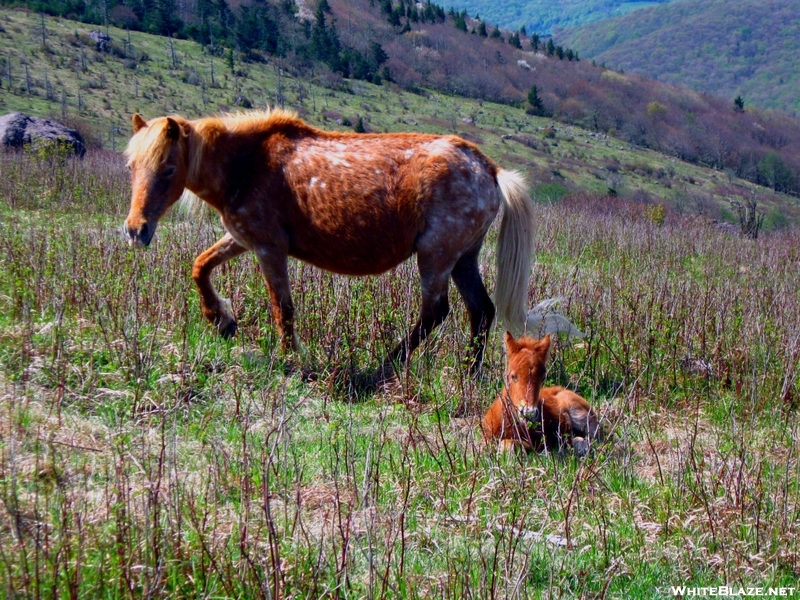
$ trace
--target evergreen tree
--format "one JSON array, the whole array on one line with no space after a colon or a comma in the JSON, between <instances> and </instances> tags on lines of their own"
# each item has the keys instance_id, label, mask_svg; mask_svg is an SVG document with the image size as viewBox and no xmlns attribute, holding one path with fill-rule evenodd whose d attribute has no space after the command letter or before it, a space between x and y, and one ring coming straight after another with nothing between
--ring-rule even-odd
<instances>
[{"instance_id":1,"label":"evergreen tree","mask_svg":"<svg viewBox=\"0 0 800 600\"><path fill-rule=\"evenodd\" d=\"M745 107L744 99L740 96L742 95L737 95L737 96L734 100L734 110L737 112L744 112L744 105Z\"/></svg>"},{"instance_id":2,"label":"evergreen tree","mask_svg":"<svg viewBox=\"0 0 800 600\"><path fill-rule=\"evenodd\" d=\"M528 102L530 106L528 112L531 114L535 114L539 115L544 113L543 104L541 99L538 94L538 89L536 85L533 85L529 91L527 97Z\"/></svg>"},{"instance_id":3,"label":"evergreen tree","mask_svg":"<svg viewBox=\"0 0 800 600\"><path fill-rule=\"evenodd\" d=\"M458 13L453 13L452 16L454 20L454 24L456 28L464 32L468 31L466 23L465 12L460 12Z\"/></svg>"},{"instance_id":4,"label":"evergreen tree","mask_svg":"<svg viewBox=\"0 0 800 600\"><path fill-rule=\"evenodd\" d=\"M534 33L532 33L530 39L530 43L533 51L536 52L538 51L539 47L540 38L538 34Z\"/></svg>"},{"instance_id":5,"label":"evergreen tree","mask_svg":"<svg viewBox=\"0 0 800 600\"><path fill-rule=\"evenodd\" d=\"M341 47L335 27L332 23L330 27L326 24L325 9L326 3L321 2L317 7L315 14L315 21L312 27L310 42L310 48L313 57L323 61L334 71L341 71L342 66L341 53Z\"/></svg>"},{"instance_id":6,"label":"evergreen tree","mask_svg":"<svg viewBox=\"0 0 800 600\"><path fill-rule=\"evenodd\" d=\"M556 53L556 48L552 38L550 38L546 46L546 51L548 56L552 56Z\"/></svg>"},{"instance_id":7,"label":"evergreen tree","mask_svg":"<svg viewBox=\"0 0 800 600\"><path fill-rule=\"evenodd\" d=\"M477 32L480 36L484 37L488 37L488 33L486 27L486 25L484 21L480 21L479 26L478 24Z\"/></svg>"}]
</instances>

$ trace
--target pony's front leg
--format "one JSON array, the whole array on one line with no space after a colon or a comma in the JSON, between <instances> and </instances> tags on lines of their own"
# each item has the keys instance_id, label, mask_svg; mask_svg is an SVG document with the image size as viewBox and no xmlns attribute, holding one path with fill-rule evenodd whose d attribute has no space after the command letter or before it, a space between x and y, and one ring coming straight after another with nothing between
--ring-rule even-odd
<instances>
[{"instance_id":1,"label":"pony's front leg","mask_svg":"<svg viewBox=\"0 0 800 600\"><path fill-rule=\"evenodd\" d=\"M220 298L210 281L210 275L214 268L243 253L248 250L237 242L227 233L223 238L196 258L193 267L192 276L196 284L201 300L201 308L205 317L216 326L220 334L224 337L231 337L236 333L237 325L228 300Z\"/></svg>"},{"instance_id":2,"label":"pony's front leg","mask_svg":"<svg viewBox=\"0 0 800 600\"><path fill-rule=\"evenodd\" d=\"M288 273L288 257L286 253L274 248L259 247L255 249L258 258L260 267L269 291L274 320L278 329L281 343L281 348L284 352L295 351L302 352L302 348L294 328L294 307L291 295L290 283Z\"/></svg>"}]
</instances>

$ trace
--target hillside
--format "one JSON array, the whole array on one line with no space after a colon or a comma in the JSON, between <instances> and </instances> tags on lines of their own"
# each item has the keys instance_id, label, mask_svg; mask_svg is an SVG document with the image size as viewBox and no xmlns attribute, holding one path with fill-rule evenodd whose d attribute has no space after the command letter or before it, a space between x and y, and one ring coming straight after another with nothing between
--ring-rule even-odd
<instances>
[{"instance_id":1,"label":"hillside","mask_svg":"<svg viewBox=\"0 0 800 600\"><path fill-rule=\"evenodd\" d=\"M309 78L292 69L288 60L266 63L235 63L233 73L221 59L207 52L197 43L110 28L112 39L123 40L129 57L119 57L113 52L99 52L86 35L88 27L66 20L47 18L47 52L37 47L39 17L20 11L0 12L12 68L12 86L0 88L0 112L21 111L42 116L53 116L80 128L92 144L114 150L122 150L130 132L130 115L137 111L148 117L175 112L191 117L239 108L235 102L260 107L282 104L297 111L310 122L325 128L351 128L361 119L369 131L421 131L458 134L476 142L502 165L523 169L543 198L557 198L571 191L615 192L645 202L662 202L682 213L698 213L715 218L734 219L727 198L759 197L769 228L800 221L800 211L793 200L728 174L692 165L621 141L610 136L527 114L516 107L427 92L423 95L405 92L394 84L375 85L359 81L348 81L324 72ZM24 57L28 78L18 66Z\"/></svg>"},{"instance_id":2,"label":"hillside","mask_svg":"<svg viewBox=\"0 0 800 600\"><path fill-rule=\"evenodd\" d=\"M534 37L503 32L463 12L448 11L432 2L420 10L412 0L324 0L295 3L241 0L235 4L220 0L219 11L206 11L206 3L179 3L163 0L160 11L140 11L139 17L128 7L128 21L117 17L117 22L152 31L190 37L202 45L194 51L234 76L233 86L248 86L247 78L278 66L282 73L289 72L306 82L313 81L330 90L343 89L358 82L393 83L418 95L433 90L447 94L513 105L535 114L615 137L626 143L655 150L669 156L724 171L780 192L800 195L800 121L779 113L760 110L737 111L730 98L723 99L633 75L618 73L577 58L573 50L538 38L538 51L533 48ZM154 60L165 66L169 77L192 83L207 98L207 90L217 84L211 71L203 75L190 64L180 63L174 37ZM131 75L147 70L151 56L128 44L123 30L105 52L122 59ZM18 79L20 70L38 51L23 55L10 44L7 62L17 79L8 74L12 93L30 94L28 82ZM30 21L27 43L47 50L46 25L42 37L42 14ZM55 94L46 77L46 70L65 66L51 60L41 78L45 94ZM77 75L85 68L83 55L69 57ZM109 0L110 16L124 6ZM97 12L82 17L97 21ZM167 5L176 10L166 14Z\"/></svg>"},{"instance_id":3,"label":"hillside","mask_svg":"<svg viewBox=\"0 0 800 600\"><path fill-rule=\"evenodd\" d=\"M623 0L507 0L492 1L487 0L446 0L442 2L447 8L452 7L457 10L466 9L469 14L473 16L477 14L491 22L512 30L518 29L524 26L529 33L552 34L554 29L585 25L657 4L672 1L668 0L627 1Z\"/></svg>"},{"instance_id":4,"label":"hillside","mask_svg":"<svg viewBox=\"0 0 800 600\"><path fill-rule=\"evenodd\" d=\"M102 52L88 36L89 26L55 18L45 17L46 46L42 49L41 16L19 11L3 11L0 37L6 45L4 86L0 91L0 111L18 110L92 124L92 136L111 149L121 149L128 136L130 115L137 110L147 116L177 112L191 117L249 106L283 105L293 108L311 122L324 127L353 127L360 117L367 130L454 132L476 141L501 163L522 167L533 182L565 191L584 190L603 193L610 190L644 200L660 200L679 207L696 206L718 218L730 218L728 197L749 197L753 188L739 177L758 180L766 156L773 156L770 173L783 176L765 182L775 191L795 184L791 169L799 142L777 144L800 124L773 113L737 115L721 102L673 88L654 88L637 80L595 67L586 61L571 62L519 50L493 40L479 40L494 53L493 67L469 71L481 53L457 42L477 39L443 23L391 38L384 45L395 81L377 85L351 79L293 56L246 60L242 54L228 53L221 57L198 43L109 28L113 43ZM534 80L538 84L544 112L568 124L513 107L423 90L422 85L471 88L504 80L509 90L515 90L513 76L519 88ZM795 201L760 188L761 203L776 224L798 220ZM342 27L342 42L355 47L370 43L364 31ZM680 158L715 164L717 171L690 166ZM342 22L348 19L347 5L333 5ZM534 65L528 70L511 61L523 55ZM667 150L668 156L644 150L648 146ZM373 29L380 31L381 16L373 14Z\"/></svg>"},{"instance_id":5,"label":"hillside","mask_svg":"<svg viewBox=\"0 0 800 600\"><path fill-rule=\"evenodd\" d=\"M616 69L647 75L663 82L686 86L692 89L731 99L741 94L746 104L780 110L795 114L800 113L800 74L796 68L798 41L800 37L800 11L795 0L693 0L656 6L585 27L558 32L557 39L579 51L580 55Z\"/></svg>"}]
</instances>

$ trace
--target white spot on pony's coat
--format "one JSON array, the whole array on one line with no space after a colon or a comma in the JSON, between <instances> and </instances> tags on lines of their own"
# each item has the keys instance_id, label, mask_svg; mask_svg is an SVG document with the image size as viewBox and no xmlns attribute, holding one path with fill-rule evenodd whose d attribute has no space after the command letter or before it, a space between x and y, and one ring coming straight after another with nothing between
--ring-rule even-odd
<instances>
[{"instance_id":1,"label":"white spot on pony's coat","mask_svg":"<svg viewBox=\"0 0 800 600\"><path fill-rule=\"evenodd\" d=\"M405 156L404 154L406 160L410 159L414 154L414 151L410 149L408 149L407 151L406 149Z\"/></svg>"},{"instance_id":2,"label":"white spot on pony's coat","mask_svg":"<svg viewBox=\"0 0 800 600\"><path fill-rule=\"evenodd\" d=\"M327 157L331 164L335 166L348 167L352 166L348 162L343 158L339 157L335 155L328 155Z\"/></svg>"},{"instance_id":3,"label":"white spot on pony's coat","mask_svg":"<svg viewBox=\"0 0 800 600\"><path fill-rule=\"evenodd\" d=\"M427 149L431 155L438 155L442 154L447 153L452 150L452 144L449 139L443 138L437 138L437 139L425 145Z\"/></svg>"},{"instance_id":4,"label":"white spot on pony's coat","mask_svg":"<svg viewBox=\"0 0 800 600\"><path fill-rule=\"evenodd\" d=\"M316 184L318 180L317 177L312 177L310 181L310 182L309 186L312 190Z\"/></svg>"}]
</instances>

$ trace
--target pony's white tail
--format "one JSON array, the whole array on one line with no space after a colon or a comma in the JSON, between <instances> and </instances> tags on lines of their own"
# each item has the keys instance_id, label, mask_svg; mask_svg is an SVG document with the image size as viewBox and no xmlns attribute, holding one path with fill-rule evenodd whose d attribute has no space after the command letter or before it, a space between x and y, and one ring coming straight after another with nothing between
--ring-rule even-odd
<instances>
[{"instance_id":1,"label":"pony's white tail","mask_svg":"<svg viewBox=\"0 0 800 600\"><path fill-rule=\"evenodd\" d=\"M495 297L499 322L516 337L524 332L526 320L526 300L531 267L531 257L533 249L534 222L533 207L524 178L519 172L500 169L497 174L496 181L505 202L505 210L501 223L497 251L497 277Z\"/></svg>"}]
</instances>

